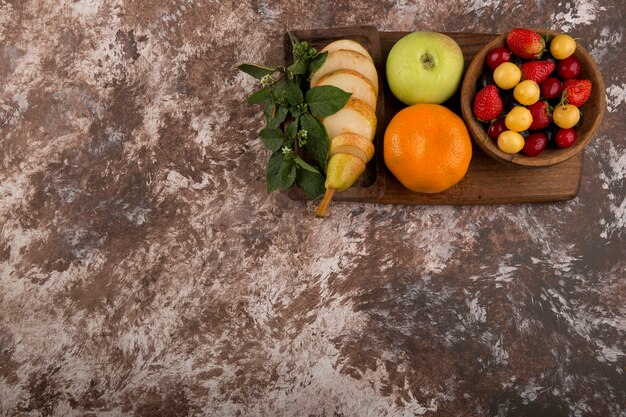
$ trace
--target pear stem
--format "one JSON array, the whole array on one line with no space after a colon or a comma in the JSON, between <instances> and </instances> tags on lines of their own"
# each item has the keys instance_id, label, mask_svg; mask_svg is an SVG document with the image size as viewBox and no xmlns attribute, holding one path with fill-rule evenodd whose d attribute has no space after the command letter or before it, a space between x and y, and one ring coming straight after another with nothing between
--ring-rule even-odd
<instances>
[{"instance_id":1,"label":"pear stem","mask_svg":"<svg viewBox=\"0 0 626 417\"><path fill-rule=\"evenodd\" d=\"M335 191L335 189L329 188L327 188L324 196L321 202L316 211L316 216L321 218L325 217L327 209L331 201Z\"/></svg>"}]
</instances>

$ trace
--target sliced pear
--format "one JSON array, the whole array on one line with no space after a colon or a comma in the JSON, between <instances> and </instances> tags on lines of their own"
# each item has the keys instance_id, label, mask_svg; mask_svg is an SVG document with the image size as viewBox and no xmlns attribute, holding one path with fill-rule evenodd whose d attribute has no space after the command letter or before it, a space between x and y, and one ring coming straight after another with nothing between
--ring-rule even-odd
<instances>
[{"instance_id":1,"label":"sliced pear","mask_svg":"<svg viewBox=\"0 0 626 417\"><path fill-rule=\"evenodd\" d=\"M339 88L347 92L352 93L352 97L363 101L369 105L374 111L376 108L377 96L375 88L370 81L361 74L353 70L347 69L342 69L327 74L320 78L315 86L331 85Z\"/></svg>"},{"instance_id":2,"label":"sliced pear","mask_svg":"<svg viewBox=\"0 0 626 417\"><path fill-rule=\"evenodd\" d=\"M325 62L313 75L311 81L311 86L315 86L320 79L325 75L332 72L343 69L349 69L357 72L361 74L370 81L376 90L376 94L378 94L378 77L376 69L373 63L364 55L358 52L347 50L338 50L329 53Z\"/></svg>"},{"instance_id":3,"label":"sliced pear","mask_svg":"<svg viewBox=\"0 0 626 417\"><path fill-rule=\"evenodd\" d=\"M373 156L375 151L374 144L366 138L360 135L353 133L345 133L335 137L331 141L329 156L332 159L334 155L343 154L350 154L360 159L366 165Z\"/></svg>"},{"instance_id":4,"label":"sliced pear","mask_svg":"<svg viewBox=\"0 0 626 417\"><path fill-rule=\"evenodd\" d=\"M329 44L320 51L323 52L327 52L331 53L340 50L350 50L358 52L366 56L369 60L373 62L373 60L366 48L359 43L353 40L347 39L342 39L333 42Z\"/></svg>"},{"instance_id":5,"label":"sliced pear","mask_svg":"<svg viewBox=\"0 0 626 417\"><path fill-rule=\"evenodd\" d=\"M332 189L338 192L344 191L349 188L364 171L367 166L358 158L349 154L338 154L329 160L326 173L327 177L325 184L327 189Z\"/></svg>"},{"instance_id":6,"label":"sliced pear","mask_svg":"<svg viewBox=\"0 0 626 417\"><path fill-rule=\"evenodd\" d=\"M369 139L358 134L352 133L344 133L331 139L331 144L325 182L326 192L321 202L316 211L317 217L324 217L335 191L341 192L351 187L354 183L364 171L367 163L374 156L374 146Z\"/></svg>"},{"instance_id":7,"label":"sliced pear","mask_svg":"<svg viewBox=\"0 0 626 417\"><path fill-rule=\"evenodd\" d=\"M370 106L363 101L355 98L350 98L347 104L340 110L334 114L323 119L322 122L328 134L328 138L333 138L344 133L356 133L372 141L375 135L377 123L376 115Z\"/></svg>"}]
</instances>

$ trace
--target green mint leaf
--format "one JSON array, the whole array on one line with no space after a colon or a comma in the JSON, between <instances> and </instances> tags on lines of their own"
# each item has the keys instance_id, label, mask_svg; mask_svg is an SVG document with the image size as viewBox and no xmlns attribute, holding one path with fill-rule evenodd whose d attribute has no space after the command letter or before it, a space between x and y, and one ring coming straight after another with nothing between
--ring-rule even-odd
<instances>
[{"instance_id":1,"label":"green mint leaf","mask_svg":"<svg viewBox=\"0 0 626 417\"><path fill-rule=\"evenodd\" d=\"M263 66L255 64L242 64L237 67L239 70L248 74L259 80L265 76L265 75L272 74L277 70L271 67Z\"/></svg>"},{"instance_id":2,"label":"green mint leaf","mask_svg":"<svg viewBox=\"0 0 626 417\"><path fill-rule=\"evenodd\" d=\"M294 159L296 164L301 168L310 172L317 173L319 174L319 171L314 167L303 160L303 159L298 156L297 155Z\"/></svg>"},{"instance_id":3,"label":"green mint leaf","mask_svg":"<svg viewBox=\"0 0 626 417\"><path fill-rule=\"evenodd\" d=\"M287 82L285 78L281 78L274 86L274 93L273 98L276 103L282 104L286 104L286 91Z\"/></svg>"},{"instance_id":4,"label":"green mint leaf","mask_svg":"<svg viewBox=\"0 0 626 417\"><path fill-rule=\"evenodd\" d=\"M319 198L324 194L325 190L325 181L324 176L317 172L312 172L308 170L302 169L298 169L296 180L297 184L301 187L309 199L313 200Z\"/></svg>"},{"instance_id":5,"label":"green mint leaf","mask_svg":"<svg viewBox=\"0 0 626 417\"><path fill-rule=\"evenodd\" d=\"M298 38L297 38L293 32L288 32L288 35L290 39L292 46L292 48L296 48L295 47L299 42Z\"/></svg>"},{"instance_id":6,"label":"green mint leaf","mask_svg":"<svg viewBox=\"0 0 626 417\"><path fill-rule=\"evenodd\" d=\"M276 112L273 118L271 118L267 124L267 126L271 128L276 129L280 126L281 123L283 123L289 111L287 107L283 106L280 106Z\"/></svg>"},{"instance_id":7,"label":"green mint leaf","mask_svg":"<svg viewBox=\"0 0 626 417\"><path fill-rule=\"evenodd\" d=\"M299 106L290 106L290 108L289 110L292 116L292 117L297 118L301 116L304 112Z\"/></svg>"},{"instance_id":8,"label":"green mint leaf","mask_svg":"<svg viewBox=\"0 0 626 417\"><path fill-rule=\"evenodd\" d=\"M307 69L307 63L305 59L297 59L292 65L288 67L288 70L294 75L301 75L306 73Z\"/></svg>"},{"instance_id":9,"label":"green mint leaf","mask_svg":"<svg viewBox=\"0 0 626 417\"><path fill-rule=\"evenodd\" d=\"M313 74L318 70L321 68L321 67L325 62L327 58L328 54L327 52L324 52L319 54L314 58L312 59L309 65L309 78L308 76L309 80Z\"/></svg>"},{"instance_id":10,"label":"green mint leaf","mask_svg":"<svg viewBox=\"0 0 626 417\"><path fill-rule=\"evenodd\" d=\"M305 41L301 41L303 42L297 42L297 43L293 45L293 52L294 62L301 59L302 58L308 57L308 53L309 47L308 43Z\"/></svg>"},{"instance_id":11,"label":"green mint leaf","mask_svg":"<svg viewBox=\"0 0 626 417\"><path fill-rule=\"evenodd\" d=\"M307 131L307 138L305 148L309 151L323 171L325 172L326 168L328 155L329 151L330 143L326 130L319 120L318 120L308 113L304 113L300 118L301 128Z\"/></svg>"},{"instance_id":12,"label":"green mint leaf","mask_svg":"<svg viewBox=\"0 0 626 417\"><path fill-rule=\"evenodd\" d=\"M284 92L286 86L286 82L285 78L282 78L278 80L274 86L274 90L275 94L280 94Z\"/></svg>"},{"instance_id":13,"label":"green mint leaf","mask_svg":"<svg viewBox=\"0 0 626 417\"><path fill-rule=\"evenodd\" d=\"M299 118L295 118L291 123L290 122L286 130L286 132L287 136L291 139L295 139L298 131Z\"/></svg>"},{"instance_id":14,"label":"green mint leaf","mask_svg":"<svg viewBox=\"0 0 626 417\"><path fill-rule=\"evenodd\" d=\"M296 167L293 159L287 157L283 159L280 168L280 182L281 188L286 189L290 187L294 183L296 176Z\"/></svg>"},{"instance_id":15,"label":"green mint leaf","mask_svg":"<svg viewBox=\"0 0 626 417\"><path fill-rule=\"evenodd\" d=\"M296 105L303 102L303 95L298 82L296 79L292 79L287 82L285 89L285 97L288 103L292 105Z\"/></svg>"},{"instance_id":16,"label":"green mint leaf","mask_svg":"<svg viewBox=\"0 0 626 417\"><path fill-rule=\"evenodd\" d=\"M284 140L283 132L278 129L264 128L259 132L259 136L267 149L274 151L276 151L281 148Z\"/></svg>"},{"instance_id":17,"label":"green mint leaf","mask_svg":"<svg viewBox=\"0 0 626 417\"><path fill-rule=\"evenodd\" d=\"M265 104L263 111L263 119L266 125L268 125L270 121L274 116L275 110L275 104L269 101Z\"/></svg>"},{"instance_id":18,"label":"green mint leaf","mask_svg":"<svg viewBox=\"0 0 626 417\"><path fill-rule=\"evenodd\" d=\"M259 104L266 100L270 95L271 91L270 87L266 87L266 88L261 89L252 94L247 100L248 105L249 104Z\"/></svg>"},{"instance_id":19,"label":"green mint leaf","mask_svg":"<svg viewBox=\"0 0 626 417\"><path fill-rule=\"evenodd\" d=\"M267 192L270 193L279 188L280 188L281 182L280 170L283 162L284 156L282 152L278 151L273 153L269 159L267 166L266 173L266 180Z\"/></svg>"},{"instance_id":20,"label":"green mint leaf","mask_svg":"<svg viewBox=\"0 0 626 417\"><path fill-rule=\"evenodd\" d=\"M304 113L308 110L308 106L304 103L300 103L299 105L295 106L290 106L289 110L293 118L298 118Z\"/></svg>"},{"instance_id":21,"label":"green mint leaf","mask_svg":"<svg viewBox=\"0 0 626 417\"><path fill-rule=\"evenodd\" d=\"M328 85L330 86L322 86L314 87L307 91L306 96L306 102L312 114L317 117L325 117L333 114L343 108L350 98L351 94L344 91L336 87Z\"/></svg>"}]
</instances>

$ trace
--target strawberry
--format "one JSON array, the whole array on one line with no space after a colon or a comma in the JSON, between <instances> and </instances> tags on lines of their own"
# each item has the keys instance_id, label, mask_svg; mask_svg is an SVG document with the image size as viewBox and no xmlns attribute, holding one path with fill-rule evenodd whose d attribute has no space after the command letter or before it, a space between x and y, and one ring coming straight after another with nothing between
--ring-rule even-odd
<instances>
[{"instance_id":1,"label":"strawberry","mask_svg":"<svg viewBox=\"0 0 626 417\"><path fill-rule=\"evenodd\" d=\"M484 88L476 95L474 103L474 115L479 121L486 122L496 119L499 116L503 109L502 101L498 93L498 89L493 85L489 85Z\"/></svg>"},{"instance_id":2,"label":"strawberry","mask_svg":"<svg viewBox=\"0 0 626 417\"><path fill-rule=\"evenodd\" d=\"M542 61L532 61L523 63L521 66L522 80L532 80L540 84L548 78L550 74L555 70L556 64L551 61L546 60Z\"/></svg>"},{"instance_id":3,"label":"strawberry","mask_svg":"<svg viewBox=\"0 0 626 417\"><path fill-rule=\"evenodd\" d=\"M543 38L537 33L529 29L519 28L515 28L509 32L506 38L506 42L509 49L513 54L525 59L539 59L544 51L545 49L545 39Z\"/></svg>"},{"instance_id":4,"label":"strawberry","mask_svg":"<svg viewBox=\"0 0 626 417\"><path fill-rule=\"evenodd\" d=\"M589 99L591 92L592 86L590 80L584 80L568 79L563 84L563 92L562 97L564 101L577 107L581 106Z\"/></svg>"},{"instance_id":5,"label":"strawberry","mask_svg":"<svg viewBox=\"0 0 626 417\"><path fill-rule=\"evenodd\" d=\"M544 100L540 100L535 103L526 107L531 112L532 118L532 123L529 128L529 130L540 130L546 128L550 124L552 120L550 108L549 104Z\"/></svg>"}]
</instances>

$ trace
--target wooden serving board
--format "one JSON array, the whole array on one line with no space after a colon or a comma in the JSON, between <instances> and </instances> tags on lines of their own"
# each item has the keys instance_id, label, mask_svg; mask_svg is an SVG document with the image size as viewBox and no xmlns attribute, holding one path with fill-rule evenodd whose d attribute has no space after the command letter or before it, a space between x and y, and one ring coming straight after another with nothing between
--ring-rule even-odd
<instances>
[{"instance_id":1,"label":"wooden serving board","mask_svg":"<svg viewBox=\"0 0 626 417\"><path fill-rule=\"evenodd\" d=\"M445 191L436 194L416 193L409 190L399 183L385 167L376 167L386 171L384 177L384 193L380 196L357 197L340 193L335 193L334 200L354 201L389 204L446 205L506 204L513 203L561 201L573 199L578 193L582 176L583 152L557 165L543 168L533 168L501 164L489 156L473 143L473 156L467 174L459 183ZM497 36L493 34L467 33L445 33L456 41L463 51L466 69L475 54L486 44ZM378 71L384 87L384 100L385 110L381 125L384 129L396 113L406 106L394 97L387 86L384 71ZM383 62L376 62L378 68L383 68L390 50L397 41L410 32L379 32ZM443 104L462 117L460 106L460 87L458 93ZM382 149L378 147L375 152L381 153Z\"/></svg>"}]
</instances>

